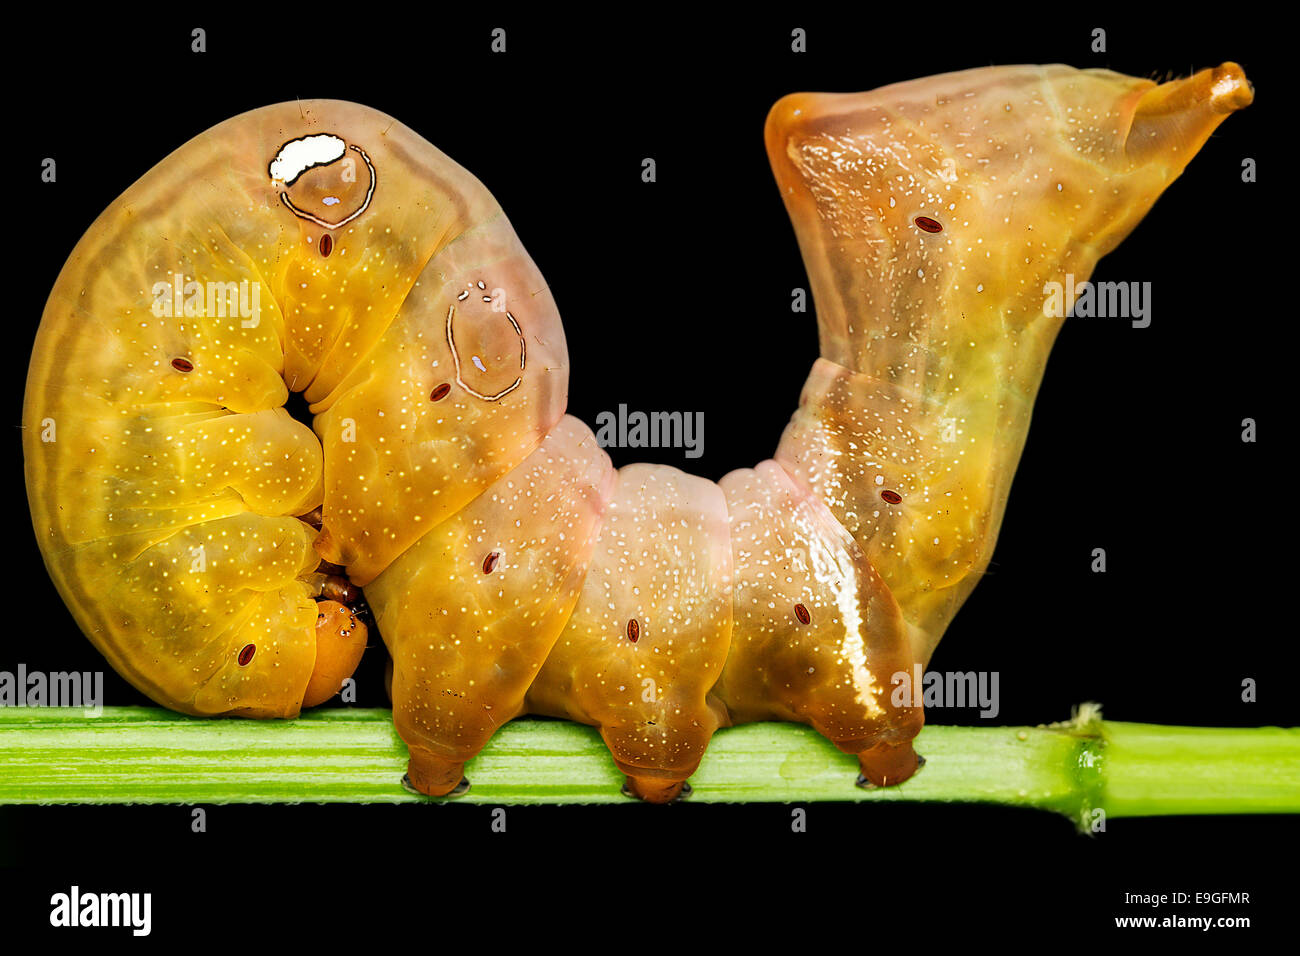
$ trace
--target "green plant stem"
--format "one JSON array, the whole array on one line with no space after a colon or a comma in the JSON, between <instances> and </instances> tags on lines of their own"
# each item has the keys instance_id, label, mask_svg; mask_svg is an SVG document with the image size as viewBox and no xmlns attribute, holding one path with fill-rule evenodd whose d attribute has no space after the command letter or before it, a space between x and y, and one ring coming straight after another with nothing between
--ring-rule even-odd
<instances>
[{"instance_id":1,"label":"green plant stem","mask_svg":"<svg viewBox=\"0 0 1300 956\"><path fill-rule=\"evenodd\" d=\"M929 762L915 777L898 787L868 790L855 786L856 762L806 727L784 724L756 724L719 731L692 780L692 802L917 801L987 803L1054 810L1083 823L1099 807L1110 817L1186 814L1300 812L1300 732L1279 728L1232 729L1176 727L1102 721L1096 710L1085 708L1074 721L1043 727L927 726L915 744ZM407 754L386 710L336 709L313 712L293 721L199 720L152 708L107 708L97 717L75 709L5 708L0 710L0 804L423 802L400 786ZM457 802L490 804L631 803L619 794L622 780L594 729L558 721L520 720L503 727L466 771L474 787Z\"/></svg>"}]
</instances>

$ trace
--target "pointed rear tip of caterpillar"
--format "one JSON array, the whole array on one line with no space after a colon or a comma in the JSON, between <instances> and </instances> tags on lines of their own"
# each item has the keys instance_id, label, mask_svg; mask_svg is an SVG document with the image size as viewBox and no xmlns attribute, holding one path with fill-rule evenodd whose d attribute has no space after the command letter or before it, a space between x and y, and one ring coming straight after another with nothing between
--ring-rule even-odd
<instances>
[{"instance_id":1,"label":"pointed rear tip of caterpillar","mask_svg":"<svg viewBox=\"0 0 1300 956\"><path fill-rule=\"evenodd\" d=\"M1228 61L1211 71L1211 94L1210 101L1213 108L1220 112L1229 113L1244 108L1252 103L1254 98L1253 86L1248 81L1241 66L1234 62Z\"/></svg>"},{"instance_id":2,"label":"pointed rear tip of caterpillar","mask_svg":"<svg viewBox=\"0 0 1300 956\"><path fill-rule=\"evenodd\" d=\"M1189 77L1156 86L1145 91L1136 102L1125 149L1127 156L1136 163L1164 159L1184 166L1200 148L1226 116L1251 104L1255 94L1241 67L1236 62L1226 62L1215 68L1202 70Z\"/></svg>"}]
</instances>

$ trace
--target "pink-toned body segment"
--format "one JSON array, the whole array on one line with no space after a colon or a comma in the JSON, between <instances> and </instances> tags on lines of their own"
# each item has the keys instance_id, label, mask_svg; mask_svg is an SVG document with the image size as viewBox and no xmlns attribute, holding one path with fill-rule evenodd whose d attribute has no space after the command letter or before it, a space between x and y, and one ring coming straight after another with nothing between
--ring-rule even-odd
<instances>
[{"instance_id":1,"label":"pink-toned body segment","mask_svg":"<svg viewBox=\"0 0 1300 956\"><path fill-rule=\"evenodd\" d=\"M577 606L529 693L529 710L596 725L637 795L653 799L671 799L697 766L715 729L726 722L725 710L711 693L727 657L732 627L732 561L725 499L717 485L669 467L639 464L621 469Z\"/></svg>"},{"instance_id":2,"label":"pink-toned body segment","mask_svg":"<svg viewBox=\"0 0 1300 956\"><path fill-rule=\"evenodd\" d=\"M392 696L396 726L411 750L410 780L427 793L447 793L461 782L463 763L477 754L496 728L522 713L524 697L570 617L589 569L599 530L614 490L615 472L588 427L568 415L546 437L539 448L467 506L424 536L383 572L366 590L393 658Z\"/></svg>"},{"instance_id":3,"label":"pink-toned body segment","mask_svg":"<svg viewBox=\"0 0 1300 956\"><path fill-rule=\"evenodd\" d=\"M785 720L810 724L844 751L863 756L863 773L881 783L884 774L875 775L870 752L883 744L911 752L910 742L921 729L922 708L893 703L896 674L909 672L914 660L905 625L894 598L859 545L818 498L793 481L780 465L770 460L726 475L719 484L727 498L734 566L734 625L728 663L715 690L736 724L756 720ZM907 776L916 767L904 758L899 761Z\"/></svg>"}]
</instances>

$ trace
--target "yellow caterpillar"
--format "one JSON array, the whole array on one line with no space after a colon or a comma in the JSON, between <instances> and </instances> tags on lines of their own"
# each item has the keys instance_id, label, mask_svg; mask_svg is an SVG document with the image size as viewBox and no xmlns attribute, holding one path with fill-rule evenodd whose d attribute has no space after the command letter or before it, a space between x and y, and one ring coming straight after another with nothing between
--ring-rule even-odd
<instances>
[{"instance_id":1,"label":"yellow caterpillar","mask_svg":"<svg viewBox=\"0 0 1300 956\"><path fill-rule=\"evenodd\" d=\"M678 797L717 727L759 719L807 722L859 761L866 782L893 785L915 773L922 709L893 703L891 675L923 665L989 561L1048 352L1063 319L1044 309L1045 285L1072 277L1071 290L1127 235L1225 117L1253 98L1240 67L1230 63L1163 85L1102 70L1023 66L950 73L853 95L795 94L775 104L765 128L769 157L810 271L822 351L774 458L711 483L663 465L615 469L586 425L566 414L568 357L557 305L497 203L475 178L394 118L338 100L279 104L240 115L191 140L145 175L99 217L74 250L49 297L31 360L24 411L24 454L33 524L50 574L84 632L122 675L160 704L189 714L288 717L333 695L356 666L367 635L354 613L362 588L393 659L393 720L410 750L409 781L425 794L451 794L496 727L526 712L597 725L632 794L658 803ZM303 392L315 417L309 429L283 409L291 390Z\"/></svg>"}]
</instances>

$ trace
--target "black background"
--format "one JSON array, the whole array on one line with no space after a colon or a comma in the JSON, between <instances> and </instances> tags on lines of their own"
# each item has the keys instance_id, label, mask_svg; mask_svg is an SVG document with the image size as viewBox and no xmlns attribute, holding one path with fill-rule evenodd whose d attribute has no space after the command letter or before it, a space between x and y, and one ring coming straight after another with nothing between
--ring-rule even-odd
<instances>
[{"instance_id":1,"label":"black background","mask_svg":"<svg viewBox=\"0 0 1300 956\"><path fill-rule=\"evenodd\" d=\"M1136 11L1026 16L1003 8L957 18L920 5L889 14L857 6L834 16L808 7L727 17L631 6L588 17L354 8L349 15L304 8L246 16L129 14L100 24L46 22L10 39L30 60L10 80L11 241L23 243L11 261L9 423L19 424L25 363L47 293L80 234L121 191L181 143L235 113L299 96L353 99L394 115L477 175L497 197L552 288L564 318L572 365L569 410L587 422L616 407L705 412L704 457L687 461L677 449L609 450L615 462L662 461L713 479L772 455L818 347L814 317L790 313L790 290L808 282L762 146L763 120L772 102L792 90L856 91L947 70L994 64L1065 62L1162 79L1236 59L1256 86L1257 103L1229 119L1131 237L1101 263L1094 279L1153 283L1152 326L1102 319L1067 320L1050 362L992 566L939 645L931 669L1000 671L1002 724L1033 724L1067 718L1073 704L1093 699L1113 718L1177 725L1294 725L1293 622L1281 607L1291 569L1270 555L1294 525L1279 454L1293 414L1283 398L1295 311L1277 264L1291 244L1282 137L1289 127L1275 23L1133 18ZM522 914L535 903L559 942L588 937L607 918L645 940L674 945L735 943L734 930L796 924L804 945L869 944L883 938L1047 939L1112 927L1126 891L1248 890L1256 928L1283 919L1298 818L1115 820L1093 838L1054 815L980 807L811 805L807 834L791 834L786 805L511 808L507 835L491 833L486 806L209 807L207 834L191 834L187 807L0 808L0 861L13 866L0 908L15 931L46 924L49 894L74 883L152 890L156 939L190 925L237 926L272 902L287 933L447 926L447 944L466 945L503 921L468 910L468 902ZM22 502L21 445L14 427L3 473L15 509L6 548L11 613L0 669L95 670L104 667L46 578ZM361 669L361 705L383 706L380 654ZM108 670L107 704L148 703ZM974 711L938 711L931 723L979 723ZM39 161L57 158L58 184L39 183ZM207 28L208 53L189 52L191 27ZM490 53L490 29L506 28L508 53ZM1241 183L1241 160L1258 160L1260 183ZM1090 573L1092 548L1106 548L1109 573ZM791 28L808 30L808 53L790 52ZM1090 52L1092 28L1106 28L1109 53ZM1258 444L1239 440L1244 417L1259 421ZM1258 703L1241 702L1241 680L1258 680ZM658 182L641 182L642 158L656 159Z\"/></svg>"}]
</instances>

